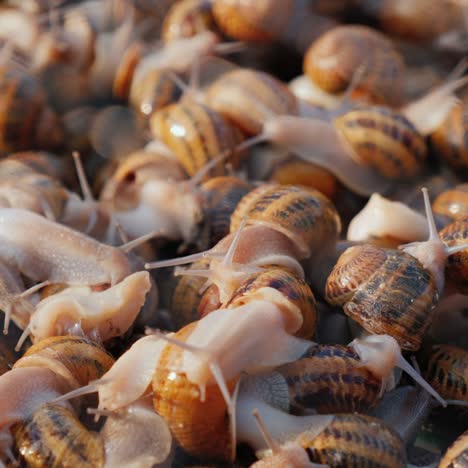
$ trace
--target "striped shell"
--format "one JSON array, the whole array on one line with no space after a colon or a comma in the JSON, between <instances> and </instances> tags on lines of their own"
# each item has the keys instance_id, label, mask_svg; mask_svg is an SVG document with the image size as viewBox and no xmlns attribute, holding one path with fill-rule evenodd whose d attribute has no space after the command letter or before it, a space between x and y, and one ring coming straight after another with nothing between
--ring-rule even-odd
<instances>
[{"instance_id":1,"label":"striped shell","mask_svg":"<svg viewBox=\"0 0 468 468\"><path fill-rule=\"evenodd\" d=\"M198 387L189 381L183 373L178 373L176 370L183 357L183 350L173 345L167 345L161 353L157 370L154 374L152 380L153 400L155 411L165 419L176 442L189 454L201 458L222 461L229 460L231 451L230 430L230 423L225 401L217 385L211 384L206 387L206 393L204 401L200 401L200 391ZM189 335L196 324L189 324L173 336L182 341ZM232 395L236 382L232 381L227 383L229 391Z\"/></svg>"},{"instance_id":2,"label":"striped shell","mask_svg":"<svg viewBox=\"0 0 468 468\"><path fill-rule=\"evenodd\" d=\"M462 435L458 437L448 449L440 461L439 468L466 468L468 465L468 431L465 431Z\"/></svg>"},{"instance_id":3,"label":"striped shell","mask_svg":"<svg viewBox=\"0 0 468 468\"><path fill-rule=\"evenodd\" d=\"M277 305L282 309L284 314L285 328L287 332L303 338L311 338L315 333L317 322L317 314L315 297L306 282L297 278L294 274L286 270L277 268L272 268L265 271L251 275L236 291L225 306L227 308L235 308L247 303L252 300L258 299L269 300L276 303L276 297L269 294L269 290L274 289L282 294L282 300ZM300 321L301 325L299 329L293 329L292 326L298 323L298 313L300 316Z\"/></svg>"},{"instance_id":4,"label":"striped shell","mask_svg":"<svg viewBox=\"0 0 468 468\"><path fill-rule=\"evenodd\" d=\"M57 115L47 106L45 95L39 85L33 77L23 73L13 71L4 67L0 67L0 106L3 117L0 128L0 153L8 153L33 148L39 149L56 148L63 142L63 130Z\"/></svg>"},{"instance_id":5,"label":"striped shell","mask_svg":"<svg viewBox=\"0 0 468 468\"><path fill-rule=\"evenodd\" d=\"M451 255L447 259L445 272L447 278L457 289L461 294L468 294L468 248L462 251ZM441 230L439 234L443 242L449 246L462 245L468 243L468 216L463 219L460 219L450 224Z\"/></svg>"},{"instance_id":6,"label":"striped shell","mask_svg":"<svg viewBox=\"0 0 468 468\"><path fill-rule=\"evenodd\" d=\"M209 106L217 111L248 134L255 135L262 132L263 124L274 115L297 114L297 99L282 82L267 73L248 69L237 69L224 74L209 87L206 94L206 101Z\"/></svg>"},{"instance_id":7,"label":"striped shell","mask_svg":"<svg viewBox=\"0 0 468 468\"><path fill-rule=\"evenodd\" d=\"M209 246L213 246L223 238L229 234L231 218L232 214L240 201L252 188L250 184L236 177L224 176L212 178L201 185L201 189L203 201L203 218Z\"/></svg>"},{"instance_id":8,"label":"striped shell","mask_svg":"<svg viewBox=\"0 0 468 468\"><path fill-rule=\"evenodd\" d=\"M87 430L80 422L75 414L67 408L62 406L47 404L35 411L30 419L14 427L13 431L18 451L28 466L37 468L74 466L94 468L104 466L105 456L103 442L96 433Z\"/></svg>"},{"instance_id":9,"label":"striped shell","mask_svg":"<svg viewBox=\"0 0 468 468\"><path fill-rule=\"evenodd\" d=\"M233 38L244 41L270 41L276 39L280 34L288 21L295 3L294 0L217 0L213 5L213 12L216 22L223 33Z\"/></svg>"},{"instance_id":10,"label":"striped shell","mask_svg":"<svg viewBox=\"0 0 468 468\"><path fill-rule=\"evenodd\" d=\"M292 240L300 252L303 258L309 257L316 249L322 249L331 242L335 243L341 228L339 216L333 205L326 197L316 190L290 186L283 186L275 184L265 184L252 191L243 198L234 212L231 219L231 232L236 231L245 217L248 225L253 224L262 224L280 232Z\"/></svg>"},{"instance_id":11,"label":"striped shell","mask_svg":"<svg viewBox=\"0 0 468 468\"><path fill-rule=\"evenodd\" d=\"M182 0L173 5L165 17L161 33L161 37L164 42L186 37L191 37L201 32L209 30L214 30L216 26L212 12L212 3L208 0Z\"/></svg>"},{"instance_id":12,"label":"striped shell","mask_svg":"<svg viewBox=\"0 0 468 468\"><path fill-rule=\"evenodd\" d=\"M169 106L153 114L150 123L153 136L162 141L173 151L182 166L191 177L212 159L220 155L227 150L233 151L240 140L239 133L217 112L197 103L187 100ZM223 175L224 169L224 164L220 164L211 171L211 175Z\"/></svg>"},{"instance_id":13,"label":"striped shell","mask_svg":"<svg viewBox=\"0 0 468 468\"><path fill-rule=\"evenodd\" d=\"M461 184L441 193L434 201L432 206L434 213L444 216L447 216L455 220L468 217L468 184Z\"/></svg>"},{"instance_id":14,"label":"striped shell","mask_svg":"<svg viewBox=\"0 0 468 468\"><path fill-rule=\"evenodd\" d=\"M404 74L404 63L401 56L386 37L373 29L365 26L344 25L335 27L318 38L309 48L304 59L304 73L326 92L333 93L340 93L345 91L350 84L357 70L362 66L362 74L359 78L354 93L358 95L362 94L372 102L378 104L400 105Z\"/></svg>"},{"instance_id":15,"label":"striped shell","mask_svg":"<svg viewBox=\"0 0 468 468\"><path fill-rule=\"evenodd\" d=\"M340 468L345 467L352 468L369 467L406 468L406 454L404 444L396 432L380 420L367 416L355 414L344 414L335 416L332 422L317 436L311 439L305 431L296 440L307 452L311 462L328 465L332 468Z\"/></svg>"},{"instance_id":16,"label":"striped shell","mask_svg":"<svg viewBox=\"0 0 468 468\"><path fill-rule=\"evenodd\" d=\"M35 366L46 367L64 378L73 388L77 388L87 384L91 381L99 379L104 373L108 371L115 361L103 348L94 342L86 338L73 336L61 336L43 339L29 348L21 359L15 363L14 368Z\"/></svg>"},{"instance_id":17,"label":"striped shell","mask_svg":"<svg viewBox=\"0 0 468 468\"><path fill-rule=\"evenodd\" d=\"M437 345L433 347L429 357L427 367L424 373L424 377L429 383L442 397L446 399L468 401L468 351L464 349L444 344L445 345Z\"/></svg>"},{"instance_id":18,"label":"striped shell","mask_svg":"<svg viewBox=\"0 0 468 468\"><path fill-rule=\"evenodd\" d=\"M420 347L422 339L431 322L434 308L438 298L435 282L429 271L425 269L417 259L408 254L397 250L380 248L370 245L359 245L347 249L341 256L327 280L326 289L326 299L330 304L342 306L345 313L372 334L387 334L395 338L403 349L415 351Z\"/></svg>"},{"instance_id":19,"label":"striped shell","mask_svg":"<svg viewBox=\"0 0 468 468\"><path fill-rule=\"evenodd\" d=\"M431 141L435 150L440 157L455 170L461 170L468 171L468 104L454 106L452 110L441 126L431 135Z\"/></svg>"},{"instance_id":20,"label":"striped shell","mask_svg":"<svg viewBox=\"0 0 468 468\"><path fill-rule=\"evenodd\" d=\"M284 377L288 385L290 405L289 411L294 414L306 414L313 410L323 414L348 413L367 413L375 406L378 400L382 382L366 368L362 366L359 356L352 348L340 345L319 345L310 347L305 354L296 361L279 367L274 370Z\"/></svg>"},{"instance_id":21,"label":"striped shell","mask_svg":"<svg viewBox=\"0 0 468 468\"><path fill-rule=\"evenodd\" d=\"M144 116L148 116L175 101L180 96L180 92L173 79L171 79L167 71L153 68L153 69L136 70L130 88L129 97L129 101L133 108Z\"/></svg>"},{"instance_id":22,"label":"striped shell","mask_svg":"<svg viewBox=\"0 0 468 468\"><path fill-rule=\"evenodd\" d=\"M352 156L360 164L372 167L383 176L390 179L404 179L412 177L421 171L425 162L427 150L425 142L423 138L409 120L397 112L383 107L370 107L351 111L335 119L334 125L349 145L353 152Z\"/></svg>"}]
</instances>

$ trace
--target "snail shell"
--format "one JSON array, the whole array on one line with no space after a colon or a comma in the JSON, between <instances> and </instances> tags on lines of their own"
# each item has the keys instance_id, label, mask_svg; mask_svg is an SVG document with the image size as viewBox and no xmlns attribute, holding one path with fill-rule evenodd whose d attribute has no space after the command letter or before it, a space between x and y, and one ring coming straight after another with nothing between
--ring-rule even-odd
<instances>
[{"instance_id":1,"label":"snail shell","mask_svg":"<svg viewBox=\"0 0 468 468\"><path fill-rule=\"evenodd\" d=\"M165 42L184 37L191 37L201 32L209 30L213 31L216 27L214 18L212 12L212 3L208 0L182 0L173 5L165 17L161 33L161 39Z\"/></svg>"},{"instance_id":2,"label":"snail shell","mask_svg":"<svg viewBox=\"0 0 468 468\"><path fill-rule=\"evenodd\" d=\"M206 101L209 106L217 111L248 134L254 135L261 133L265 121L273 115L297 114L297 103L295 97L284 84L272 76L264 72L247 69L237 69L224 74L209 87L206 94Z\"/></svg>"},{"instance_id":3,"label":"snail shell","mask_svg":"<svg viewBox=\"0 0 468 468\"><path fill-rule=\"evenodd\" d=\"M213 3L213 12L216 22L223 33L237 40L262 42L276 39L284 29L288 22L295 3L294 0L283 0L279 2L275 0L219 0Z\"/></svg>"},{"instance_id":4,"label":"snail shell","mask_svg":"<svg viewBox=\"0 0 468 468\"><path fill-rule=\"evenodd\" d=\"M375 466L391 468L406 468L406 454L404 444L395 431L386 425L380 420L368 416L355 414L337 414L332 421L319 435L312 439L308 436L307 432L302 433L296 440L307 452L310 462L324 464L332 467L355 466Z\"/></svg>"},{"instance_id":5,"label":"snail shell","mask_svg":"<svg viewBox=\"0 0 468 468\"><path fill-rule=\"evenodd\" d=\"M275 373L281 374L287 383L289 395L290 406L289 411L294 414L306 414L313 409L322 414L349 413L355 412L366 413L378 402L382 381L365 367L362 366L359 356L351 347L339 345L320 345L310 347L303 356L294 362L286 364L275 369Z\"/></svg>"},{"instance_id":6,"label":"snail shell","mask_svg":"<svg viewBox=\"0 0 468 468\"><path fill-rule=\"evenodd\" d=\"M409 178L415 176L422 168L425 162L427 150L425 142L411 122L398 112L382 107L370 107L351 111L335 119L334 125L352 149L352 157L360 164L370 166L386 178L393 179Z\"/></svg>"},{"instance_id":7,"label":"snail shell","mask_svg":"<svg viewBox=\"0 0 468 468\"><path fill-rule=\"evenodd\" d=\"M468 431L465 431L462 435L457 438L453 444L449 447L439 463L439 468L444 468L459 467L461 468L468 465Z\"/></svg>"},{"instance_id":8,"label":"snail shell","mask_svg":"<svg viewBox=\"0 0 468 468\"><path fill-rule=\"evenodd\" d=\"M86 338L73 336L63 336L61 337L52 337L44 339L35 344L28 349L22 358L15 363L14 368L23 367L46 367L62 377L67 381L72 388L77 388L87 384L91 381L99 378L112 367L114 360L103 348L94 342Z\"/></svg>"},{"instance_id":9,"label":"snail shell","mask_svg":"<svg viewBox=\"0 0 468 468\"><path fill-rule=\"evenodd\" d=\"M444 216L448 216L454 220L466 218L468 215L468 184L460 184L441 193L433 202L433 209L434 213Z\"/></svg>"},{"instance_id":10,"label":"snail shell","mask_svg":"<svg viewBox=\"0 0 468 468\"><path fill-rule=\"evenodd\" d=\"M32 148L44 149L59 147L63 140L63 130L57 115L47 105L45 96L37 81L33 77L22 72L15 71L4 66L0 68L0 87L1 105L4 110L5 118L0 129L0 152L7 153Z\"/></svg>"},{"instance_id":11,"label":"snail shell","mask_svg":"<svg viewBox=\"0 0 468 468\"><path fill-rule=\"evenodd\" d=\"M438 296L434 279L418 260L410 255L397 250L380 248L370 245L358 245L347 249L340 257L329 277L326 286L326 299L330 304L342 306L345 313L369 332L375 334L388 334L397 340L402 349L417 350L432 319L432 315Z\"/></svg>"},{"instance_id":12,"label":"snail shell","mask_svg":"<svg viewBox=\"0 0 468 468\"><path fill-rule=\"evenodd\" d=\"M434 148L439 155L455 170L468 170L468 104L461 104L453 107L450 113L443 123L431 136L431 141Z\"/></svg>"},{"instance_id":13,"label":"snail shell","mask_svg":"<svg viewBox=\"0 0 468 468\"><path fill-rule=\"evenodd\" d=\"M158 370L153 375L152 383L154 408L157 413L165 419L175 440L188 453L194 456L216 460L229 460L231 451L230 424L226 404L217 385L211 384L206 386L205 397L202 402L199 387L188 380L185 374L173 370L181 367L181 362L183 358L183 350L173 345L167 345L160 355ZM189 336L196 324L190 324L177 333L174 337L182 341ZM232 394L236 381L227 382L228 389Z\"/></svg>"},{"instance_id":14,"label":"snail shell","mask_svg":"<svg viewBox=\"0 0 468 468\"><path fill-rule=\"evenodd\" d=\"M385 36L371 28L365 26L343 25L334 28L324 34L311 45L304 58L304 73L325 91L333 94L345 91L351 83L357 69L362 68L362 74L353 94L361 94L369 98L371 102L392 105L400 105L403 82L404 66L402 58Z\"/></svg>"},{"instance_id":15,"label":"snail shell","mask_svg":"<svg viewBox=\"0 0 468 468\"><path fill-rule=\"evenodd\" d=\"M152 115L150 123L152 132L156 139L163 141L174 153L182 166L190 177L192 176L212 159L220 155L226 150L234 151L240 139L239 132L226 121L219 113L193 101L182 101L168 106ZM223 175L224 164L220 164L210 172L214 175Z\"/></svg>"},{"instance_id":16,"label":"snail shell","mask_svg":"<svg viewBox=\"0 0 468 468\"><path fill-rule=\"evenodd\" d=\"M445 273L450 282L457 288L457 291L463 294L468 294L468 249L463 250L463 251L450 255L447 260ZM453 246L466 244L468 239L468 217L465 217L450 224L440 231L441 240L448 246Z\"/></svg>"},{"instance_id":17,"label":"snail shell","mask_svg":"<svg viewBox=\"0 0 468 468\"><path fill-rule=\"evenodd\" d=\"M468 351L454 346L446 345L437 345L432 348L424 375L429 384L445 399L468 401Z\"/></svg>"},{"instance_id":18,"label":"snail shell","mask_svg":"<svg viewBox=\"0 0 468 468\"><path fill-rule=\"evenodd\" d=\"M278 304L284 311L285 322L288 323L288 314L293 316L292 322L297 323L297 314L301 314L301 320L302 324L299 329L293 331L296 336L304 338L311 338L315 333L317 322L317 314L315 297L306 282L296 277L293 273L283 269L273 268L266 271L251 275L237 290L226 304L225 308L233 308L241 306L252 300L257 299L268 292L261 291L265 288L273 289L281 294L281 301L279 302L276 295L269 299ZM287 323L285 326L286 330L290 329Z\"/></svg>"},{"instance_id":19,"label":"snail shell","mask_svg":"<svg viewBox=\"0 0 468 468\"><path fill-rule=\"evenodd\" d=\"M203 202L203 217L207 232L206 236L211 247L229 234L231 218L232 214L241 200L252 188L250 184L236 177L223 176L213 178L203 183L201 187Z\"/></svg>"},{"instance_id":20,"label":"snail shell","mask_svg":"<svg viewBox=\"0 0 468 468\"><path fill-rule=\"evenodd\" d=\"M303 258L309 257L314 250L336 240L341 228L340 219L333 205L326 197L316 190L290 186L284 186L273 184L265 184L248 193L240 202L232 216L231 223L231 232L236 231L245 217L248 224L262 224L280 232L293 241L295 245L299 250Z\"/></svg>"},{"instance_id":21,"label":"snail shell","mask_svg":"<svg viewBox=\"0 0 468 468\"><path fill-rule=\"evenodd\" d=\"M13 428L17 448L20 454L29 466L39 468L64 466L97 467L104 466L105 453L103 443L97 434L89 431L82 425L73 411L64 406L46 404L35 411L29 419Z\"/></svg>"}]
</instances>

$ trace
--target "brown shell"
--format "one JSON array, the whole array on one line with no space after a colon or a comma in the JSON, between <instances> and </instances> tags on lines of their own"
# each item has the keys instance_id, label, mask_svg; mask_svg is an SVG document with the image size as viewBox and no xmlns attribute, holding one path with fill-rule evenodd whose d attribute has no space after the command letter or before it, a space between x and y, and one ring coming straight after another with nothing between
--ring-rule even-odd
<instances>
[{"instance_id":1,"label":"brown shell","mask_svg":"<svg viewBox=\"0 0 468 468\"><path fill-rule=\"evenodd\" d=\"M465 431L462 435L457 438L448 449L440 461L438 468L466 468L468 465L468 431Z\"/></svg>"},{"instance_id":2,"label":"brown shell","mask_svg":"<svg viewBox=\"0 0 468 468\"><path fill-rule=\"evenodd\" d=\"M361 364L360 359L356 352L350 347L339 345L319 345L310 347L297 361L283 365L274 370L285 378L288 386L290 403L290 412L299 415L309 413L314 410L322 414L349 413L368 413L378 402L382 381Z\"/></svg>"},{"instance_id":3,"label":"brown shell","mask_svg":"<svg viewBox=\"0 0 468 468\"><path fill-rule=\"evenodd\" d=\"M248 134L255 135L262 132L263 124L274 115L297 114L297 103L296 98L282 82L270 75L264 72L247 69L237 69L224 74L209 87L206 94L206 101L209 106L217 111Z\"/></svg>"},{"instance_id":4,"label":"brown shell","mask_svg":"<svg viewBox=\"0 0 468 468\"><path fill-rule=\"evenodd\" d=\"M468 294L468 249L463 250L463 251L450 255L447 260L445 269L446 277L450 281L452 285L456 287L457 291L463 294ZM464 219L460 219L450 224L440 231L439 235L443 242L450 246L468 244L468 215Z\"/></svg>"},{"instance_id":5,"label":"brown shell","mask_svg":"<svg viewBox=\"0 0 468 468\"><path fill-rule=\"evenodd\" d=\"M14 71L5 67L0 67L0 113L2 117L0 123L0 153L8 153L32 148L43 149L49 149L56 148L63 143L63 129L57 116L47 105L45 95L38 83L33 77L24 73Z\"/></svg>"},{"instance_id":6,"label":"brown shell","mask_svg":"<svg viewBox=\"0 0 468 468\"><path fill-rule=\"evenodd\" d=\"M252 188L250 184L238 178L229 176L222 176L220 177L215 177L202 184L201 189L202 194L203 218L209 247L214 245L223 238L229 234L231 218L232 214L240 201Z\"/></svg>"},{"instance_id":7,"label":"brown shell","mask_svg":"<svg viewBox=\"0 0 468 468\"><path fill-rule=\"evenodd\" d=\"M217 0L213 5L213 13L218 26L223 33L238 40L262 42L277 39L289 20L295 3L294 0L282 0L279 2L275 0Z\"/></svg>"},{"instance_id":8,"label":"brown shell","mask_svg":"<svg viewBox=\"0 0 468 468\"><path fill-rule=\"evenodd\" d=\"M49 368L63 377L74 387L86 385L91 381L98 379L113 366L114 359L98 344L84 337L70 336L60 336L47 338L40 341L29 348L21 359L16 362L14 368L37 366Z\"/></svg>"},{"instance_id":9,"label":"brown shell","mask_svg":"<svg viewBox=\"0 0 468 468\"><path fill-rule=\"evenodd\" d=\"M269 300L268 293L261 291L265 288L271 288L281 293L283 297L283 301L277 304L283 311L285 315L285 328L287 332L303 338L311 338L315 333L317 322L317 314L315 298L310 288L305 281L299 279L292 273L286 270L272 267L264 272L257 273L250 276L236 291L225 306L227 308L235 308L247 303L255 297L260 297L265 300ZM299 329L295 329L291 328L293 324L297 323L297 310L302 317L302 324ZM287 307L284 301L289 302L293 307ZM288 320L288 315L291 315L291 320ZM274 302L274 297L269 299Z\"/></svg>"},{"instance_id":10,"label":"brown shell","mask_svg":"<svg viewBox=\"0 0 468 468\"><path fill-rule=\"evenodd\" d=\"M164 42L168 42L176 39L195 36L199 33L209 30L214 31L216 27L212 11L212 3L208 0L181 0L173 5L165 17L161 33L161 37Z\"/></svg>"},{"instance_id":11,"label":"brown shell","mask_svg":"<svg viewBox=\"0 0 468 468\"><path fill-rule=\"evenodd\" d=\"M454 346L446 345L435 345L432 349L424 375L429 384L445 399L468 401L468 351Z\"/></svg>"},{"instance_id":12,"label":"brown shell","mask_svg":"<svg viewBox=\"0 0 468 468\"><path fill-rule=\"evenodd\" d=\"M319 435L312 439L307 432L302 433L296 440L307 452L311 462L328 465L332 468L356 467L406 468L406 454L404 445L398 434L381 420L367 416L355 414L340 414L335 416L332 422Z\"/></svg>"},{"instance_id":13,"label":"brown shell","mask_svg":"<svg viewBox=\"0 0 468 468\"><path fill-rule=\"evenodd\" d=\"M139 72L137 69L131 84L129 96L129 101L135 110L144 116L148 116L175 101L180 95L180 91L174 81L169 75L167 70L161 70L152 68Z\"/></svg>"},{"instance_id":14,"label":"brown shell","mask_svg":"<svg viewBox=\"0 0 468 468\"><path fill-rule=\"evenodd\" d=\"M390 179L404 179L412 177L422 170L426 157L427 150L425 140L418 132L411 122L398 112L382 107L370 107L351 111L337 118L334 122L335 126L353 150L353 156L358 163L372 167L383 176Z\"/></svg>"},{"instance_id":15,"label":"brown shell","mask_svg":"<svg viewBox=\"0 0 468 468\"><path fill-rule=\"evenodd\" d=\"M334 197L339 188L337 180L332 173L321 167L310 162L302 160L294 155L288 157L278 162L272 166L266 178L270 182L285 185L299 185L317 190L330 199Z\"/></svg>"},{"instance_id":16,"label":"brown shell","mask_svg":"<svg viewBox=\"0 0 468 468\"><path fill-rule=\"evenodd\" d=\"M116 98L125 100L128 99L133 81L135 71L143 56L144 50L144 45L139 42L134 42L125 50L115 74L113 85L113 94Z\"/></svg>"},{"instance_id":17,"label":"brown shell","mask_svg":"<svg viewBox=\"0 0 468 468\"><path fill-rule=\"evenodd\" d=\"M404 69L404 62L389 40L384 35L366 26L343 25L336 27L319 37L309 48L304 58L304 73L326 92L333 93L340 93L345 91L350 84L357 70L362 66L362 73L354 91L354 95L363 95L373 103L380 104L397 105L401 103Z\"/></svg>"},{"instance_id":18,"label":"brown shell","mask_svg":"<svg viewBox=\"0 0 468 468\"><path fill-rule=\"evenodd\" d=\"M161 354L157 371L153 375L152 383L154 408L157 413L165 419L176 442L189 454L203 459L224 460L230 460L231 454L230 423L226 405L218 386L214 384L207 385L205 401L200 401L200 391L198 387L187 380L185 374L177 372L177 367L181 365L183 350L173 345L167 345ZM174 338L184 341L190 334L196 324L189 324L175 334ZM227 382L230 393L232 394L236 381Z\"/></svg>"},{"instance_id":19,"label":"brown shell","mask_svg":"<svg viewBox=\"0 0 468 468\"><path fill-rule=\"evenodd\" d=\"M303 258L309 257L316 249L323 248L327 245L335 242L341 229L339 216L330 200L316 190L292 186L283 186L275 184L265 184L248 193L240 202L232 216L231 223L231 232L236 231L245 217L248 224L262 224L280 232L293 241L301 253Z\"/></svg>"},{"instance_id":20,"label":"brown shell","mask_svg":"<svg viewBox=\"0 0 468 468\"><path fill-rule=\"evenodd\" d=\"M239 141L239 135L231 125L218 113L203 105L191 101L185 100L167 107L153 114L150 123L153 136L162 141L172 150L187 173L192 176L212 159L217 157L227 150L234 151ZM218 175L223 175L225 163L220 163L211 172L211 176ZM235 158L230 157L229 161L236 163Z\"/></svg>"},{"instance_id":21,"label":"brown shell","mask_svg":"<svg viewBox=\"0 0 468 468\"><path fill-rule=\"evenodd\" d=\"M36 410L28 420L15 426L13 430L18 451L28 466L36 468L83 467L98 468L104 466L105 458L104 445L98 434L88 431L80 422L75 414L67 408L62 406L47 404Z\"/></svg>"},{"instance_id":22,"label":"brown shell","mask_svg":"<svg viewBox=\"0 0 468 468\"><path fill-rule=\"evenodd\" d=\"M455 220L468 217L468 184L460 184L441 193L433 202L432 206L434 213L443 216L447 216Z\"/></svg>"},{"instance_id":23,"label":"brown shell","mask_svg":"<svg viewBox=\"0 0 468 468\"><path fill-rule=\"evenodd\" d=\"M420 347L422 339L431 322L434 308L438 299L438 295L435 283L429 271L424 268L418 260L410 255L398 250L380 248L370 245L358 245L347 249L341 256L327 280L326 289L326 299L330 304L342 306L345 313L369 332L375 334L387 334L393 336L402 348L408 350L416 350Z\"/></svg>"},{"instance_id":24,"label":"brown shell","mask_svg":"<svg viewBox=\"0 0 468 468\"><path fill-rule=\"evenodd\" d=\"M431 136L431 141L434 148L438 155L446 161L453 169L458 170L468 171L468 104L461 105L454 106L450 113L443 123Z\"/></svg>"}]
</instances>

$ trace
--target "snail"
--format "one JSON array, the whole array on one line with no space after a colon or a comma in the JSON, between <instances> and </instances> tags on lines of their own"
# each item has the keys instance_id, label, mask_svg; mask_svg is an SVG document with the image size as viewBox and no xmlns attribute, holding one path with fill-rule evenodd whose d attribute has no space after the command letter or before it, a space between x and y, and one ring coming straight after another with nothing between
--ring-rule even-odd
<instances>
[{"instance_id":1,"label":"snail","mask_svg":"<svg viewBox=\"0 0 468 468\"><path fill-rule=\"evenodd\" d=\"M67 288L40 301L31 314L28 325L24 329L23 334L17 345L17 350L21 347L25 339L31 334L36 341L52 336L72 334L81 334L97 341L106 341L114 336L121 336L130 328L144 304L146 295L151 288L151 284L148 272L138 272L130 275L114 286L101 292L94 292L89 288Z\"/></svg>"},{"instance_id":2,"label":"snail","mask_svg":"<svg viewBox=\"0 0 468 468\"><path fill-rule=\"evenodd\" d=\"M91 380L98 378L112 366L113 358L97 345L87 339L75 337L53 337L38 343L29 349L21 359L16 362L14 368L0 377L1 408L0 429L2 434L9 434L9 429L14 423L23 421L30 417L37 408L72 389L87 383Z\"/></svg>"},{"instance_id":3,"label":"snail","mask_svg":"<svg viewBox=\"0 0 468 468\"><path fill-rule=\"evenodd\" d=\"M387 333L396 338L403 349L417 350L426 331L430 324L434 308L439 296L443 292L445 263L448 256L463 250L464 246L450 247L446 246L438 235L433 218L427 189L423 189L429 230L429 240L425 242L416 242L404 246L402 250L383 249L369 245L354 246L344 252L327 280L326 289L326 298L329 303L343 306L343 311L371 333ZM398 302L394 292L398 291Z\"/></svg>"},{"instance_id":4,"label":"snail","mask_svg":"<svg viewBox=\"0 0 468 468\"><path fill-rule=\"evenodd\" d=\"M268 142L280 150L293 153L302 159L320 166L328 170L346 186L358 194L369 195L374 192L384 192L399 179L415 177L422 169L426 156L426 147L422 137L411 122L400 113L383 107L374 107L352 110L328 121L318 118L309 118L292 115L278 115L274 112L265 112L265 106L260 103L260 117L264 117L261 132L242 143L242 149L263 142ZM251 103L247 101L250 106L243 111L248 115ZM255 86L251 94L255 96ZM210 88L217 86L215 81ZM206 94L210 95L209 88Z\"/></svg>"},{"instance_id":5,"label":"snail","mask_svg":"<svg viewBox=\"0 0 468 468\"><path fill-rule=\"evenodd\" d=\"M318 38L309 48L304 58L304 73L321 88L329 93L339 93L345 91L353 78L356 69L363 68L359 81L353 90L353 94L363 95L376 104L384 104L395 106L401 103L402 88L405 68L403 60L390 41L382 34L366 26L344 25L335 27Z\"/></svg>"}]
</instances>

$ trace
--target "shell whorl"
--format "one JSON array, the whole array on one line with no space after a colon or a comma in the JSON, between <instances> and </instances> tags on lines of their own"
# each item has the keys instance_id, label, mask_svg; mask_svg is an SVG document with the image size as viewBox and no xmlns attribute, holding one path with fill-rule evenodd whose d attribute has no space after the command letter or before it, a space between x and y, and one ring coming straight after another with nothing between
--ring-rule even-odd
<instances>
[{"instance_id":1,"label":"shell whorl","mask_svg":"<svg viewBox=\"0 0 468 468\"><path fill-rule=\"evenodd\" d=\"M399 250L383 249L370 245L353 246L341 256L329 277L326 286L326 298L332 304L342 306L345 313L369 332L375 334L388 334L395 338L403 349L416 350L420 347L422 337L431 323L433 312L438 296L435 282L429 271L425 269L417 259Z\"/></svg>"},{"instance_id":2,"label":"shell whorl","mask_svg":"<svg viewBox=\"0 0 468 468\"><path fill-rule=\"evenodd\" d=\"M261 133L265 121L275 115L297 114L296 98L283 83L267 73L246 69L239 69L224 74L210 86L207 92L207 101L208 105L223 115L246 133L253 135Z\"/></svg>"},{"instance_id":3,"label":"shell whorl","mask_svg":"<svg viewBox=\"0 0 468 468\"><path fill-rule=\"evenodd\" d=\"M253 190L242 199L231 217L231 232L237 230L244 217L248 224L262 224L280 232L293 241L304 259L316 251L324 248L327 244L336 240L341 228L341 224L338 214L333 205L326 197L316 190L292 186L270 185L266 184Z\"/></svg>"},{"instance_id":4,"label":"shell whorl","mask_svg":"<svg viewBox=\"0 0 468 468\"><path fill-rule=\"evenodd\" d=\"M389 179L398 179L414 177L422 168L426 157L427 151L425 141L412 124L401 114L383 107L370 107L370 108L351 111L335 119L334 125L352 149L352 157L360 164L372 167L380 174Z\"/></svg>"}]
</instances>

